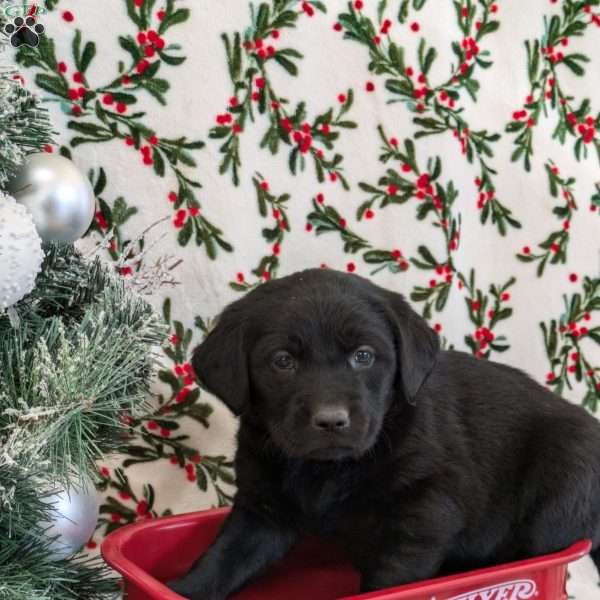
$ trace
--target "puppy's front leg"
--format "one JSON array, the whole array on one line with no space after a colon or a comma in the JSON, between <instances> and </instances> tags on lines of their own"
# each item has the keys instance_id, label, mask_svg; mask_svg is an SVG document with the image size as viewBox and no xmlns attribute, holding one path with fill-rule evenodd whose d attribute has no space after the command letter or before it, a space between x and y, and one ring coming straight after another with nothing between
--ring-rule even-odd
<instances>
[{"instance_id":1,"label":"puppy's front leg","mask_svg":"<svg viewBox=\"0 0 600 600\"><path fill-rule=\"evenodd\" d=\"M450 549L456 536L464 528L464 519L461 508L452 499L434 489L429 489L413 499L414 503L402 505L402 511L393 519L382 522L378 535L372 535L368 553L363 552L356 564L361 573L361 591L366 592L424 580L436 576L447 558Z\"/></svg>"},{"instance_id":2,"label":"puppy's front leg","mask_svg":"<svg viewBox=\"0 0 600 600\"><path fill-rule=\"evenodd\" d=\"M278 527L256 513L234 506L217 537L205 555L198 559L186 576L181 579L167 584L170 589L192 600L223 600L243 586L273 563L283 557L297 539L296 533L291 530Z\"/></svg>"}]
</instances>

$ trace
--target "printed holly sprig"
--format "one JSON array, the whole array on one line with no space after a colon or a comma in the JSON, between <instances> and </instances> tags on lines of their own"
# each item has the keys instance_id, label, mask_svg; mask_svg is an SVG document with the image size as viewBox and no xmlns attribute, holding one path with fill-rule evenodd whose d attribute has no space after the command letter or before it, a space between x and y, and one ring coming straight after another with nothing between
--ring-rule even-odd
<instances>
[{"instance_id":1,"label":"printed holly sprig","mask_svg":"<svg viewBox=\"0 0 600 600\"><path fill-rule=\"evenodd\" d=\"M571 297L563 296L565 308L564 313L557 319L553 319L548 323L539 323L543 333L547 357L550 364L550 370L546 376L546 383L561 396L566 389L573 390L572 378L579 383L583 382L587 388L581 404L592 412L597 412L600 396L600 365L592 363L593 352L586 353L590 345L600 346L600 326L592 324L593 317L600 312L600 278L584 277L582 292L574 293ZM599 356L597 350L594 356Z\"/></svg>"},{"instance_id":2,"label":"printed holly sprig","mask_svg":"<svg viewBox=\"0 0 600 600\"><path fill-rule=\"evenodd\" d=\"M559 77L565 69L580 77L585 75L584 64L590 61L589 56L576 52L567 52L572 38L582 37L591 24L600 25L600 15L594 13L594 7L600 6L600 0L563 0L561 15L553 15L551 19L544 22L544 33L540 39L526 42L530 90L522 108L513 112L512 119L505 129L509 133L516 133L512 161L522 160L525 169L529 172L534 151L533 145L534 131L542 115L548 116L550 111L556 112L558 121L553 133L553 138L557 139L564 145L568 136L574 140L574 151L577 161L588 156L588 146L595 146L600 161L600 140L597 136L597 131L600 126L600 112L593 116L589 99L585 99L577 105L575 99L561 83Z\"/></svg>"},{"instance_id":3,"label":"printed holly sprig","mask_svg":"<svg viewBox=\"0 0 600 600\"><path fill-rule=\"evenodd\" d=\"M366 264L376 266L370 273L373 275L385 269L393 273L406 271L410 265L400 249L396 248L390 250L373 248L372 244L351 229L346 218L341 215L335 207L325 203L324 193L318 193L312 200L313 209L307 216L306 231L310 233L314 231L317 236L328 233L338 233L343 244L343 248L346 253L353 254L363 251L362 258ZM346 270L353 273L356 269L356 264L352 261L347 263ZM327 267L324 263L321 267Z\"/></svg>"},{"instance_id":4,"label":"printed holly sprig","mask_svg":"<svg viewBox=\"0 0 600 600\"><path fill-rule=\"evenodd\" d=\"M479 358L489 358L492 351L502 352L508 349L508 345L501 343L506 341L505 336L497 336L492 330L499 321L509 318L512 314L512 307L502 307L502 303L510 301L510 295L506 290L515 283L515 278L511 278L502 286L490 285L489 295L484 294L481 289L475 287L474 269L471 269L468 280L461 272L458 275L461 286L467 293L465 301L469 318L476 328L472 335L465 336L465 342L475 356ZM488 305L493 306L488 311Z\"/></svg>"},{"instance_id":5,"label":"printed holly sprig","mask_svg":"<svg viewBox=\"0 0 600 600\"><path fill-rule=\"evenodd\" d=\"M161 369L158 373L158 379L171 389L167 396L161 393L157 395L157 407L139 418L124 414L123 420L132 433L132 439L126 440L120 452L127 457L121 465L126 468L135 464L166 460L179 469L185 470L187 481L196 484L201 491L206 491L210 482L217 495L219 506L230 502L231 496L222 485L232 485L234 481L231 462L223 456L201 456L196 448L190 445L190 436L178 434L181 418L187 417L207 428L210 426L209 419L213 411L209 404L199 402L200 391L196 384L194 372L188 360L193 333L191 328L185 328L181 321L171 319L171 301L167 298L163 305L163 316L171 329L168 347L163 348L163 352L172 362L174 366L170 369ZM206 333L206 326L202 319L196 318L196 326Z\"/></svg>"},{"instance_id":6,"label":"printed holly sprig","mask_svg":"<svg viewBox=\"0 0 600 600\"><path fill-rule=\"evenodd\" d=\"M465 300L469 318L476 328L472 335L466 335L464 339L466 344L476 358L489 358L492 352L505 352L510 346L505 335L496 335L494 329L498 324L512 315L513 309L505 304L510 301L511 296L508 290L517 280L512 276L504 285L491 284L488 294L484 294L481 289L476 287L474 270L471 269L469 277L465 277L462 273L458 273L459 279L467 293Z\"/></svg>"},{"instance_id":7,"label":"printed holly sprig","mask_svg":"<svg viewBox=\"0 0 600 600\"><path fill-rule=\"evenodd\" d=\"M452 209L458 193L451 181L444 186L439 180L442 170L442 164L439 157L428 159L426 169L420 168L416 158L414 143L409 139L405 140L402 150L397 139L388 137L380 125L378 130L382 143L380 160L384 165L391 161L398 161L398 169L389 167L375 185L363 182L359 183L359 187L371 196L360 205L357 212L357 219L374 217L373 206L377 203L380 209L393 204L402 204L412 199L416 200L417 220L424 220L431 216L433 226L439 229L444 239L445 255L441 260L435 259L430 249L423 245L418 248L418 256L409 259L412 264L421 269L434 271L443 278L428 287L416 286L411 295L411 299L416 302L424 302L424 317L431 318L433 306L438 311L444 310L455 272L452 255L458 249L460 238L460 216L454 216ZM386 264L390 261L385 255L370 257L369 263L379 260ZM408 268L408 263L404 269L394 269L393 273Z\"/></svg>"},{"instance_id":8,"label":"printed holly sprig","mask_svg":"<svg viewBox=\"0 0 600 600\"><path fill-rule=\"evenodd\" d=\"M36 84L54 98L72 118L66 126L76 134L69 142L71 149L83 144L121 140L129 147L137 151L143 164L152 168L157 176L164 177L168 169L175 176L177 183L176 199L191 218L184 223L179 219L173 224L181 223L182 230L178 234L179 244L186 245L193 236L197 245L204 245L208 255L215 259L217 246L226 251L232 251L231 245L223 239L222 231L200 214L196 191L202 184L185 174L185 169L198 167L192 152L204 147L202 140L190 141L186 136L171 138L159 136L157 131L145 124L146 112L131 112L142 92L149 92L160 104L166 104L164 96L169 89L169 82L156 76L163 65L179 66L187 59L177 54L181 46L167 43L164 37L171 27L186 21L189 16L189 9L175 9L175 0L167 0L165 8L153 13L154 0L139 3L127 0L127 13L139 31L135 38L131 35L119 37L120 46L130 55L129 67L122 60L118 64L118 74L108 82L100 85L91 85L87 73L97 54L96 44L92 41L84 42L80 29L75 30L72 45L74 71L70 74L67 62L57 60L53 39L43 35L37 48L21 45L17 54L17 61L25 67L33 67L40 70L35 77ZM72 13L63 13L63 19L71 23L74 18Z\"/></svg>"},{"instance_id":9,"label":"printed holly sprig","mask_svg":"<svg viewBox=\"0 0 600 600\"><path fill-rule=\"evenodd\" d=\"M100 506L98 522L95 535L87 542L86 547L91 550L97 548L97 543L94 539L99 532L99 537L105 537L117 529L125 525L145 520L172 515L168 508L160 513L156 511L156 493L154 487L150 484L144 484L141 494L136 493L123 468L116 468L112 473L108 467L103 466L99 468L100 481L96 488L102 493L115 492L116 496L106 495Z\"/></svg>"},{"instance_id":10,"label":"printed holly sprig","mask_svg":"<svg viewBox=\"0 0 600 600\"><path fill-rule=\"evenodd\" d=\"M341 129L357 127L355 123L344 118L352 105L353 95L351 90L338 96L339 109L330 108L313 118L308 117L305 102L299 102L293 110L288 100L275 91L270 75L270 68L275 62L291 76L296 76L298 72L296 60L303 57L296 49L275 47L284 30L295 27L301 15L314 16L315 9L325 12L325 4L316 1L306 2L283 0L273 0L270 4L265 2L256 7L251 5L252 23L243 35L237 32L230 36L222 35L225 46L229 73L233 86L233 94L229 99L227 109L216 117L217 125L210 130L211 139L224 140L219 150L223 156L220 166L221 174L230 172L235 185L239 184L239 170L241 166L240 137L249 121L254 122L258 115L265 115L269 125L260 143L260 148L267 148L274 155L278 153L281 143L291 147L288 162L292 175L304 169L308 156L312 159L318 181L323 182L327 173L331 181L339 181L348 190L348 185L342 173L343 156L336 153L326 157L326 151L333 151Z\"/></svg>"},{"instance_id":11,"label":"printed holly sprig","mask_svg":"<svg viewBox=\"0 0 600 600\"><path fill-rule=\"evenodd\" d=\"M237 272L236 281L229 282L230 287L236 291L247 292L264 282L276 277L280 262L279 258L285 237L291 230L289 218L287 212L287 204L291 196L287 193L277 196L272 193L268 182L263 176L257 173L253 180L256 192L259 214L264 218L272 217L274 223L272 227L265 227L262 231L262 235L266 242L271 245L271 252L261 258L256 268L251 271L258 278L253 282L246 281L246 276L241 272Z\"/></svg>"},{"instance_id":12,"label":"printed holly sprig","mask_svg":"<svg viewBox=\"0 0 600 600\"><path fill-rule=\"evenodd\" d=\"M344 251L352 254L364 249L371 248L371 244L348 227L347 219L342 216L334 206L325 203L324 194L320 193L311 199L313 210L307 215L307 231L314 231L317 236L327 233L335 232L339 234L344 244Z\"/></svg>"},{"instance_id":13,"label":"printed holly sprig","mask_svg":"<svg viewBox=\"0 0 600 600\"><path fill-rule=\"evenodd\" d=\"M574 177L560 177L559 168L550 160L545 166L549 180L551 196L555 198L559 197L559 191L564 204L554 207L552 211L562 223L560 229L550 233L546 239L537 245L543 251L539 253L533 253L529 246L523 247L517 258L523 262L538 262L536 272L538 277L542 276L548 262L553 265L566 263L568 246L570 240L571 220L578 207L573 193Z\"/></svg>"},{"instance_id":14,"label":"printed holly sprig","mask_svg":"<svg viewBox=\"0 0 600 600\"><path fill-rule=\"evenodd\" d=\"M370 60L369 69L376 74L386 76L386 89L396 97L391 102L400 101L412 112L417 114L412 121L420 127L415 138L452 132L460 144L462 153L471 164L476 159L480 167L479 189L485 196L487 201L482 205L480 217L482 224L490 220L504 236L508 226L521 227L510 211L495 196L493 178L497 173L488 163L487 159L493 157L491 145L501 137L486 130L475 131L462 117L463 109L457 106L463 89L474 99L480 85L473 76L476 67L487 68L492 64L488 59L489 51L480 49L479 44L484 37L498 29L500 23L492 18L497 11L497 4L488 0L481 0L478 4L470 0L464 3L455 2L458 25L463 36L462 41L453 42L452 48L457 58L457 65L453 65L448 79L436 86L431 85L428 78L429 72L437 56L436 48L427 47L425 39L420 40L417 54L419 73L406 64L404 48L396 44L391 38L389 32L391 22L388 18L377 26L361 12L362 2L349 3L347 13L339 14L339 29L344 31L344 37L360 43L368 48ZM416 32L420 30L417 22L410 26Z\"/></svg>"}]
</instances>

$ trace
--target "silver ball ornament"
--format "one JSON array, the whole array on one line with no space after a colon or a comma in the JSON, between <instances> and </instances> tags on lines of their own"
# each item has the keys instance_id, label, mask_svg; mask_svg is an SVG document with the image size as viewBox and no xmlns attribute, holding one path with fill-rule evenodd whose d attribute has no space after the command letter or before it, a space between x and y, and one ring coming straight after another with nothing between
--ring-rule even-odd
<instances>
[{"instance_id":1,"label":"silver ball ornament","mask_svg":"<svg viewBox=\"0 0 600 600\"><path fill-rule=\"evenodd\" d=\"M51 547L54 552L54 558L57 560L71 556L81 549L93 535L97 525L99 513L99 502L97 493L92 483L83 487L56 491L52 495L44 497L43 501L52 505L54 510L53 519L50 523L44 522L40 524L48 538L55 538L51 543Z\"/></svg>"},{"instance_id":2,"label":"silver ball ornament","mask_svg":"<svg viewBox=\"0 0 600 600\"><path fill-rule=\"evenodd\" d=\"M8 184L8 189L18 202L27 208L31 213L39 234L44 242L72 243L81 238L90 226L95 213L95 199L93 190L89 181L77 168L73 162L61 156L47 153L37 153L29 156L17 174Z\"/></svg>"},{"instance_id":3,"label":"silver ball ornament","mask_svg":"<svg viewBox=\"0 0 600 600\"><path fill-rule=\"evenodd\" d=\"M36 277L40 271L43 260L42 244L31 215L23 206L16 203L14 199L0 192L0 313L20 300L34 289Z\"/></svg>"}]
</instances>

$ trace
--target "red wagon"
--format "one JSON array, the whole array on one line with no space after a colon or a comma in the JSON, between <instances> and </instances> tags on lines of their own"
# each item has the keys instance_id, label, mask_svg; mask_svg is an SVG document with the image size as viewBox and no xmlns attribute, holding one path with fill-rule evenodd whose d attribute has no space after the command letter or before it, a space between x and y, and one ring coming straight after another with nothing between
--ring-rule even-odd
<instances>
[{"instance_id":1,"label":"red wagon","mask_svg":"<svg viewBox=\"0 0 600 600\"><path fill-rule=\"evenodd\" d=\"M591 551L590 541L580 541L562 552L447 577L439 578L365 594L358 594L359 578L356 572L328 550L312 542L299 546L280 564L235 596L235 600L526 600L567 600L565 586L568 563L578 559ZM218 509L158 519L124 527L107 537L101 548L104 560L123 576L128 600L181 600L181 596L169 590L160 582L181 576L190 567L200 551L206 549L216 536L228 509Z\"/></svg>"}]
</instances>

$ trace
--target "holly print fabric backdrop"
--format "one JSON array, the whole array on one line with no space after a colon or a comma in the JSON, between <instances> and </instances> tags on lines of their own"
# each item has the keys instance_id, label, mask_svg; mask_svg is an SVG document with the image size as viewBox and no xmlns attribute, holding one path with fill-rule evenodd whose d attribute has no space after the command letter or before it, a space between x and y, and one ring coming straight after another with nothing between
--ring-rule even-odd
<instances>
[{"instance_id":1,"label":"holly print fabric backdrop","mask_svg":"<svg viewBox=\"0 0 600 600\"><path fill-rule=\"evenodd\" d=\"M600 0L393 0L240 2L236 0L47 0L48 13L39 17L47 29L38 48L22 46L16 54L28 84L46 97L56 123L60 145L47 151L64 152L91 175L98 199L96 219L83 248L104 241L104 255L122 275L145 290L172 330L152 400L155 414L143 420L126 417L132 435L123 440L123 454L100 468L104 498L99 529L88 545L92 552L104 535L125 523L227 503L233 494L231 460L236 423L218 401L198 389L189 365L191 351L225 304L266 281L311 266L355 272L406 295L450 347L514 365L596 415L600 398L600 84ZM586 559L572 569L571 592L578 600L596 597L598 577Z\"/></svg>"}]
</instances>

